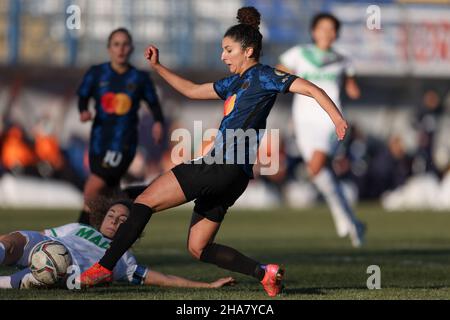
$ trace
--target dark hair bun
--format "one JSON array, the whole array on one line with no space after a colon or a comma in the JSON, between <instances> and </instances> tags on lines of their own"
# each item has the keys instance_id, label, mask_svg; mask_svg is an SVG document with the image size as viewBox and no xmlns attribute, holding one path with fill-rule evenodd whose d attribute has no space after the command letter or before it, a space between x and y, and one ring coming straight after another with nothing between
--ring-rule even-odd
<instances>
[{"instance_id":1,"label":"dark hair bun","mask_svg":"<svg viewBox=\"0 0 450 320\"><path fill-rule=\"evenodd\" d=\"M261 20L261 16L257 9L254 7L243 7L238 10L237 15L237 19L240 24L246 24L251 26L258 30L259 30L260 20Z\"/></svg>"}]
</instances>

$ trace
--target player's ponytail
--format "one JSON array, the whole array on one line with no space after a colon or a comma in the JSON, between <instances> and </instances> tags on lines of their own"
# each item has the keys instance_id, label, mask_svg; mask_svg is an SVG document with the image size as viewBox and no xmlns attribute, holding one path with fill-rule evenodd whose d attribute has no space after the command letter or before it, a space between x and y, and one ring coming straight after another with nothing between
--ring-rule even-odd
<instances>
[{"instance_id":1,"label":"player's ponytail","mask_svg":"<svg viewBox=\"0 0 450 320\"><path fill-rule=\"evenodd\" d=\"M240 24L245 24L249 25L258 30L259 30L259 28L261 16L257 9L253 7L243 7L238 10L237 15L237 19Z\"/></svg>"},{"instance_id":2,"label":"player's ponytail","mask_svg":"<svg viewBox=\"0 0 450 320\"><path fill-rule=\"evenodd\" d=\"M250 47L253 48L253 53L251 57L258 61L261 55L262 45L262 39L263 37L259 30L261 16L257 9L253 7L243 7L238 10L237 15L238 24L231 27L225 33L224 37L229 37L233 39L241 44L242 50Z\"/></svg>"}]
</instances>

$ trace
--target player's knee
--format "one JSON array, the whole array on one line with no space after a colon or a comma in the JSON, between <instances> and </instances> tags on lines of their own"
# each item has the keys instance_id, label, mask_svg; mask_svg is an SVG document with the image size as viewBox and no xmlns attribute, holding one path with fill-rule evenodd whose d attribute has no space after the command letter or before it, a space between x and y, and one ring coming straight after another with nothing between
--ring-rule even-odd
<instances>
[{"instance_id":1,"label":"player's knee","mask_svg":"<svg viewBox=\"0 0 450 320\"><path fill-rule=\"evenodd\" d=\"M17 251L17 249L14 241L7 236L2 236L4 237L0 238L0 242L3 246L5 250L5 258L3 263L6 265L9 265L10 263L11 257L13 257Z\"/></svg>"},{"instance_id":2,"label":"player's knee","mask_svg":"<svg viewBox=\"0 0 450 320\"><path fill-rule=\"evenodd\" d=\"M307 166L308 168L308 172L310 176L310 177L315 178L313 177L317 176L323 167L322 165L318 165L314 163L310 162L309 162Z\"/></svg>"},{"instance_id":3,"label":"player's knee","mask_svg":"<svg viewBox=\"0 0 450 320\"><path fill-rule=\"evenodd\" d=\"M6 253L11 252L14 248L14 243L10 238L8 235L3 235L5 236L0 236L0 243L3 244Z\"/></svg>"},{"instance_id":4,"label":"player's knee","mask_svg":"<svg viewBox=\"0 0 450 320\"><path fill-rule=\"evenodd\" d=\"M158 199L155 199L153 195L147 192L144 192L137 196L134 202L143 204L153 209L153 211L157 211L158 206L159 204L157 200Z\"/></svg>"},{"instance_id":5,"label":"player's knee","mask_svg":"<svg viewBox=\"0 0 450 320\"><path fill-rule=\"evenodd\" d=\"M92 201L96 198L98 194L97 190L95 190L91 188L85 188L83 193L83 197L84 203L90 203Z\"/></svg>"},{"instance_id":6,"label":"player's knee","mask_svg":"<svg viewBox=\"0 0 450 320\"><path fill-rule=\"evenodd\" d=\"M313 178L319 174L321 170L329 164L329 159L328 155L323 152L319 151L315 151L313 154L312 158L308 161L307 166L308 171L309 175Z\"/></svg>"},{"instance_id":7,"label":"player's knee","mask_svg":"<svg viewBox=\"0 0 450 320\"><path fill-rule=\"evenodd\" d=\"M135 199L135 202L142 203L146 203L151 199L151 195L145 192L140 193Z\"/></svg>"},{"instance_id":8,"label":"player's knee","mask_svg":"<svg viewBox=\"0 0 450 320\"><path fill-rule=\"evenodd\" d=\"M192 257L198 260L200 260L201 254L202 256L203 249L204 247L197 244L189 243L188 244L188 250Z\"/></svg>"}]
</instances>

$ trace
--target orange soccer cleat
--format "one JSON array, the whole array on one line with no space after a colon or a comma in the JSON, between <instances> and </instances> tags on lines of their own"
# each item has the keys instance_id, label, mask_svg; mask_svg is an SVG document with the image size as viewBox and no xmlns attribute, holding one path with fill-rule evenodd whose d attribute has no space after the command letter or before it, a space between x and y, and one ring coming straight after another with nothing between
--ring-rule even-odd
<instances>
[{"instance_id":1,"label":"orange soccer cleat","mask_svg":"<svg viewBox=\"0 0 450 320\"><path fill-rule=\"evenodd\" d=\"M97 286L103 284L103 285L112 282L112 277L113 273L109 270L102 266L98 263L96 263L81 274L80 278L81 286L84 287L90 287Z\"/></svg>"},{"instance_id":2,"label":"orange soccer cleat","mask_svg":"<svg viewBox=\"0 0 450 320\"><path fill-rule=\"evenodd\" d=\"M266 265L265 274L263 279L261 283L264 289L270 297L274 297L280 293L282 289L282 282L284 275L285 271L283 266L272 264Z\"/></svg>"}]
</instances>

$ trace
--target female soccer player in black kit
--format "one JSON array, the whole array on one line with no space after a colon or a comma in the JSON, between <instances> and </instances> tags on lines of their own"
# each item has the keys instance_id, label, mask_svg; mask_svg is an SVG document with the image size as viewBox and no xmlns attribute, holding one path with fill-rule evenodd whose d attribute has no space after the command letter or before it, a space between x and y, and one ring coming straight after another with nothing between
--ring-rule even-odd
<instances>
[{"instance_id":1,"label":"female soccer player in black kit","mask_svg":"<svg viewBox=\"0 0 450 320\"><path fill-rule=\"evenodd\" d=\"M84 194L85 204L78 222L89 224L89 210L86 203L101 194L118 187L121 177L125 174L135 155L138 141L137 129L138 123L138 112L141 100L145 101L153 113L155 123L152 130L153 136L156 142L161 141L163 117L154 86L148 74L133 67L129 62L133 49L132 38L127 29L120 28L113 31L108 38L108 49L110 61L90 68L84 77L78 90L80 119L83 123L92 120L92 115L88 108L88 102L91 97L95 99L95 107L96 113L92 127L89 150L89 163L91 172L84 187Z\"/></svg>"},{"instance_id":2,"label":"female soccer player in black kit","mask_svg":"<svg viewBox=\"0 0 450 320\"><path fill-rule=\"evenodd\" d=\"M238 19L240 23L228 29L222 41L223 52L221 58L233 75L213 83L196 84L177 75L159 63L158 49L153 46L148 47L145 54L152 68L175 89L191 99L225 99L224 116L213 149L205 157L182 164L165 173L148 186L146 190L135 199L130 218L120 228L110 248L101 260L81 275L81 284L87 287L110 281L113 267L122 254L133 244L148 222L153 213L177 206L195 199L195 205L188 237L188 249L195 258L207 263L211 263L225 269L255 277L260 281L269 296L277 295L282 287L283 268L276 264L262 264L242 254L234 249L214 242L215 236L227 211L245 190L252 175L253 162L248 160L247 156L253 156L260 139L251 139L250 144L239 136L228 141L229 129L241 129L241 131L264 129L266 125L266 120L278 93L291 92L307 95L316 99L320 105L329 115L336 127L336 132L339 139L344 137L347 124L338 109L324 91L307 81L259 63L263 35L259 32L260 14L254 7L245 7L238 10ZM242 150L241 145L245 145L244 151L246 158L244 163L232 164L236 153L232 150Z\"/></svg>"}]
</instances>

